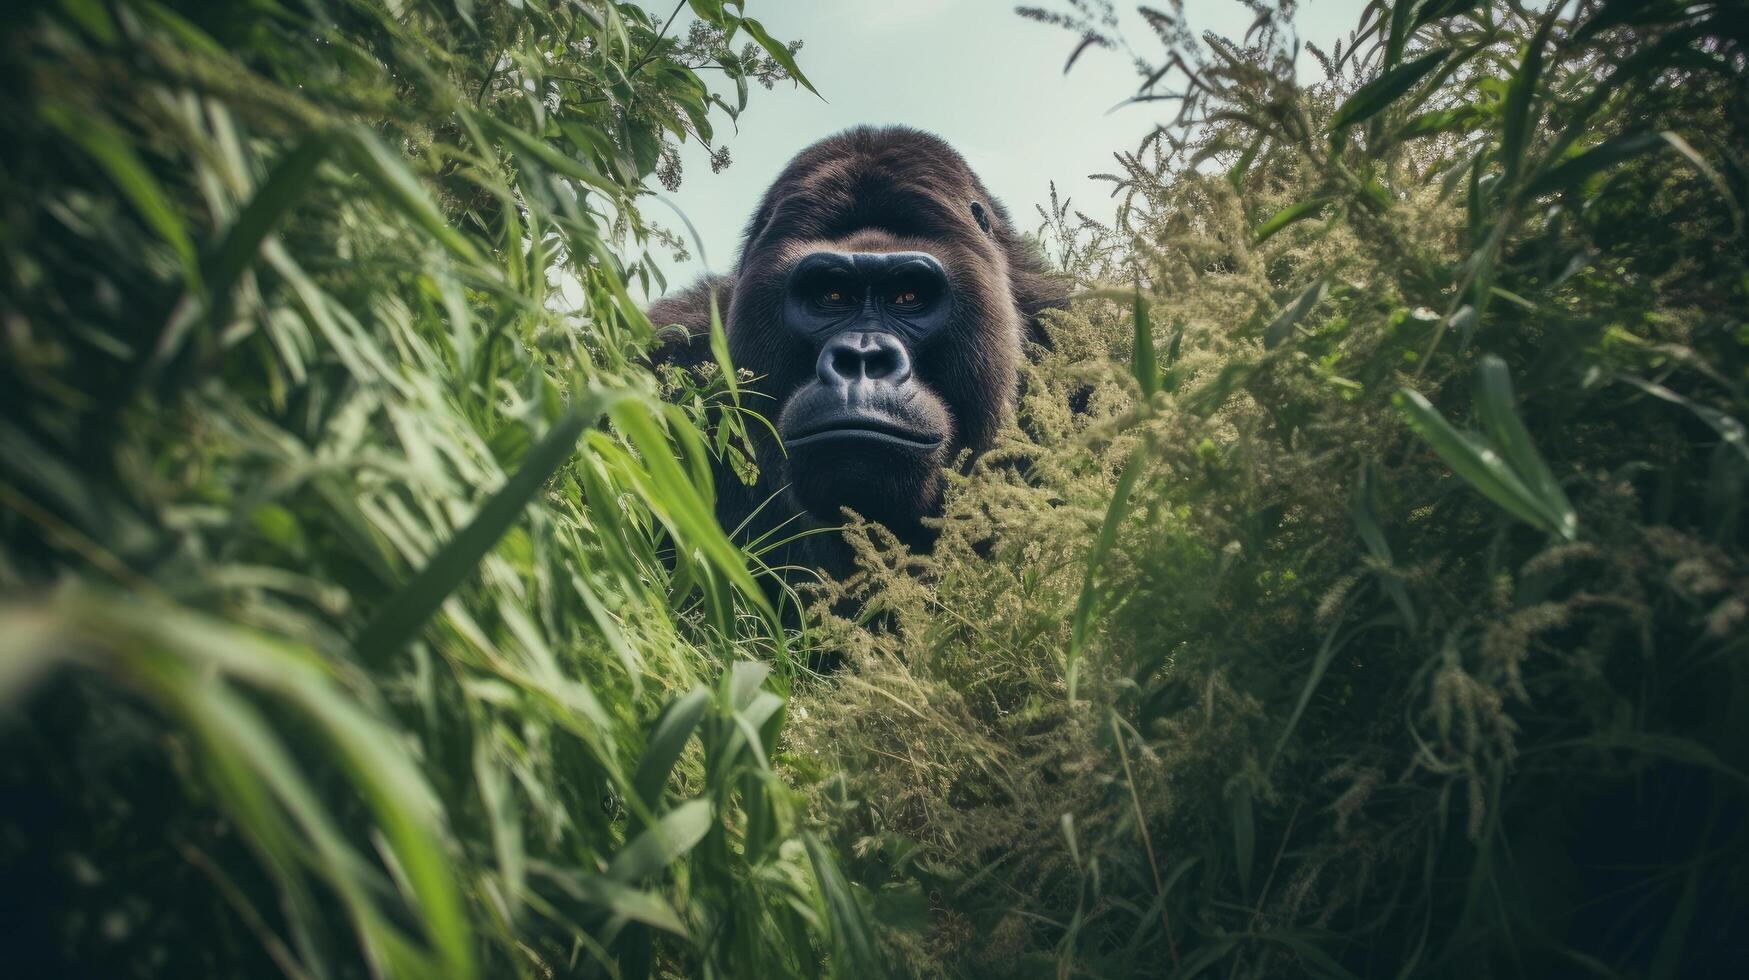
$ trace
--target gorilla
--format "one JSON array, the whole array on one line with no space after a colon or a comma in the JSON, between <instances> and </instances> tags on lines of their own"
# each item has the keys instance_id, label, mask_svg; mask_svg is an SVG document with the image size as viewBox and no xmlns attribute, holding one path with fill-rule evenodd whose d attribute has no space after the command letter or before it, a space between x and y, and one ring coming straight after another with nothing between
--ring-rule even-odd
<instances>
[{"instance_id":1,"label":"gorilla","mask_svg":"<svg viewBox=\"0 0 1749 980\"><path fill-rule=\"evenodd\" d=\"M652 305L651 323L685 327L684 338L657 350L652 359L690 369L710 362L711 297L717 300L733 365L752 374L742 403L771 419L781 442L752 427L758 481L752 488L718 468L718 520L747 539L790 538L802 529L841 526L845 508L884 526L914 551L926 551L934 541L925 519L941 513L945 468L987 449L1015 400L1026 345L1047 343L1038 322L1042 310L1065 306L1067 290L958 153L939 137L904 127L859 128L826 138L796 155L767 190L745 231L734 274L712 277ZM795 541L776 562L841 577L853 570L849 549L837 534L812 534Z\"/></svg>"}]
</instances>

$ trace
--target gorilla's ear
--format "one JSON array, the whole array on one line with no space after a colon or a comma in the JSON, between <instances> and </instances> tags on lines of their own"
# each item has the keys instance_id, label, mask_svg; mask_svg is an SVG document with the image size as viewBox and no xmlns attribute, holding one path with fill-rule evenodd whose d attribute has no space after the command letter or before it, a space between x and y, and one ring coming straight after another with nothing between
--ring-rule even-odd
<instances>
[{"instance_id":1,"label":"gorilla's ear","mask_svg":"<svg viewBox=\"0 0 1749 980\"><path fill-rule=\"evenodd\" d=\"M1050 269L1041 253L1032 242L1017 235L1009 234L1004 244L1008 257L1012 294L1023 321L1025 340L1051 350L1052 344L1040 321L1045 311L1067 309L1070 290L1069 276Z\"/></svg>"},{"instance_id":2,"label":"gorilla's ear","mask_svg":"<svg viewBox=\"0 0 1749 980\"><path fill-rule=\"evenodd\" d=\"M726 321L733 296L734 280L732 276L706 276L687 288L665 296L650 306L646 312L649 320L658 332L660 342L648 355L652 366L672 365L689 371L714 359L709 346L712 297L714 293L718 315Z\"/></svg>"}]
</instances>

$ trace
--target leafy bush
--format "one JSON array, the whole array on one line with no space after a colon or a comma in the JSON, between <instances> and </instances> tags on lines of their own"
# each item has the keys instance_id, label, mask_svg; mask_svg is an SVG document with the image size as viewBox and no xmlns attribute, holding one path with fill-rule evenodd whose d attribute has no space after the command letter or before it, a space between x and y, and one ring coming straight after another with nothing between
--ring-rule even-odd
<instances>
[{"instance_id":1,"label":"leafy bush","mask_svg":"<svg viewBox=\"0 0 1749 980\"><path fill-rule=\"evenodd\" d=\"M664 403L640 358L653 336L625 284L660 278L645 250L675 244L639 216L644 180L677 178L675 147L741 111L749 82L796 77L792 55L734 3L692 3L697 22L683 40L632 3L65 2L7 11L0 188L5 358L0 359L0 566L5 716L0 857L6 870L8 961L25 976L544 976L577 971L811 976L867 947L854 903L771 766L791 674L784 636L745 561L714 525L698 414ZM712 95L698 75L708 65L738 84L739 101Z\"/></svg>"},{"instance_id":2,"label":"leafy bush","mask_svg":"<svg viewBox=\"0 0 1749 980\"><path fill-rule=\"evenodd\" d=\"M852 666L825 689L798 693L796 746L823 776L815 796L882 922L881 938L921 975L1680 976L1743 960L1749 901L1749 744L1743 726L1749 683L1749 574L1742 517L1749 399L1749 260L1743 226L1749 134L1741 93L1749 56L1742 18L1725 3L1374 3L1342 47L1308 50L1328 69L1325 83L1297 86L1288 22L1266 7L1247 43L1186 37L1170 12L1146 12L1165 54L1139 54L1112 32L1109 5L1084 1L1025 13L1136 57L1146 77L1136 101L1182 109L1108 175L1122 204L1114 227L1078 218L1067 201L1045 213L1044 241L1089 288L1026 376L1022 407L1000 446L959 480L933 557L906 556L874 527L857 529L866 570L843 589L883 614L884 632L827 617Z\"/></svg>"}]
</instances>

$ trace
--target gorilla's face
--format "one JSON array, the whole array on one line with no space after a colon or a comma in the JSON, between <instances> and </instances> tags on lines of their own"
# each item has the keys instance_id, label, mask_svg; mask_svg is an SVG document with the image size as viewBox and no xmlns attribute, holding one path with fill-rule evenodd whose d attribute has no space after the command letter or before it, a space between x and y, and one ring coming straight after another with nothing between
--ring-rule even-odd
<instances>
[{"instance_id":1,"label":"gorilla's face","mask_svg":"<svg viewBox=\"0 0 1749 980\"><path fill-rule=\"evenodd\" d=\"M652 322L686 329L652 353L652 362L689 369L715 363L709 345L713 309L726 296L724 324L734 366L755 376L743 405L771 419L777 436L751 425L760 478L751 488L717 464L717 514L724 527L747 541L780 541L777 562L843 576L854 567L844 543L827 536L796 536L791 520L805 513L821 524L840 524L844 507L885 525L913 549L928 549L933 537L923 519L941 512L944 466L989 448L1015 394L1025 340L1045 342L1036 322L1041 311L1066 305L1066 284L1047 273L1035 248L1014 232L1004 212L957 153L941 139L909 128L856 128L818 142L793 159L765 194L747 232L734 274L709 278L650 307Z\"/></svg>"},{"instance_id":2,"label":"gorilla's face","mask_svg":"<svg viewBox=\"0 0 1749 980\"><path fill-rule=\"evenodd\" d=\"M933 138L879 139L862 132L825 141L795 160L768 194L747 236L728 325L733 362L759 376L753 387L771 397L782 447L762 447L761 468L783 472L793 502L823 521L836 522L845 506L909 538L941 506L942 470L965 450L987 449L1016 388L1023 327L1004 245L993 226L987 195L959 157Z\"/></svg>"},{"instance_id":3,"label":"gorilla's face","mask_svg":"<svg viewBox=\"0 0 1749 980\"><path fill-rule=\"evenodd\" d=\"M924 359L941 353L941 333L951 325L954 289L940 261L928 251L863 251L824 249L809 252L793 263L784 287L782 326L812 356L814 372L787 395L776 424L787 450L793 493L810 512L823 517L845 506L885 523L910 524L936 501L935 476L956 445L953 415L926 378Z\"/></svg>"}]
</instances>

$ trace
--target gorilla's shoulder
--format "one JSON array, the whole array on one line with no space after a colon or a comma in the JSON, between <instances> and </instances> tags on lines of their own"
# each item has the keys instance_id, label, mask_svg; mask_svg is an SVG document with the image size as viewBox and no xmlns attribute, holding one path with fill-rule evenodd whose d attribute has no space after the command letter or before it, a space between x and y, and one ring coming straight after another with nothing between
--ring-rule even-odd
<instances>
[{"instance_id":1,"label":"gorilla's shoulder","mask_svg":"<svg viewBox=\"0 0 1749 980\"><path fill-rule=\"evenodd\" d=\"M734 277L725 275L707 275L688 287L666 295L648 308L647 315L661 341L649 356L653 364L668 364L688 370L712 359L708 339L711 326L713 296L719 318L727 320L734 289Z\"/></svg>"}]
</instances>

